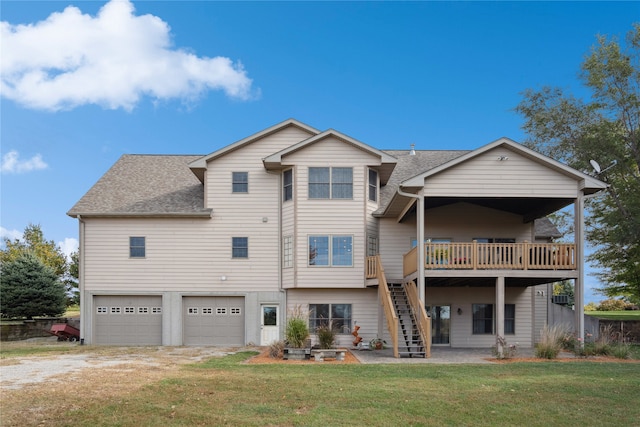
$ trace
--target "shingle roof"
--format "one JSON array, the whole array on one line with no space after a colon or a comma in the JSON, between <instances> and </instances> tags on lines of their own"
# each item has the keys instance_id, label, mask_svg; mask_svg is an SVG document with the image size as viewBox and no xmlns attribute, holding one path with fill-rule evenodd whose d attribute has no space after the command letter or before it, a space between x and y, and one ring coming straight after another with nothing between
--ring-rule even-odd
<instances>
[{"instance_id":1,"label":"shingle roof","mask_svg":"<svg viewBox=\"0 0 640 427\"><path fill-rule=\"evenodd\" d=\"M210 215L211 209L204 209L204 190L202 184L189 168L189 164L201 158L197 155L123 155L77 203L67 214L74 217L79 215L90 216L199 215L205 216ZM441 151L418 151L412 156L408 150L382 150L399 160L386 186L381 189L379 212L383 211L394 195L400 182L448 162L467 153L469 150ZM549 219L542 218L535 221L536 235L541 238L560 237L560 233Z\"/></svg>"},{"instance_id":2,"label":"shingle roof","mask_svg":"<svg viewBox=\"0 0 640 427\"><path fill-rule=\"evenodd\" d=\"M534 221L535 227L535 234L537 238L558 238L562 237L562 235L556 226L552 222L548 217L542 217L544 218L539 218Z\"/></svg>"},{"instance_id":3,"label":"shingle roof","mask_svg":"<svg viewBox=\"0 0 640 427\"><path fill-rule=\"evenodd\" d=\"M88 216L93 215L105 216L116 215L207 215L211 211L204 208L204 195L203 186L187 165L203 156L195 155L123 155L77 203L67 214L71 216L84 215Z\"/></svg>"}]
</instances>

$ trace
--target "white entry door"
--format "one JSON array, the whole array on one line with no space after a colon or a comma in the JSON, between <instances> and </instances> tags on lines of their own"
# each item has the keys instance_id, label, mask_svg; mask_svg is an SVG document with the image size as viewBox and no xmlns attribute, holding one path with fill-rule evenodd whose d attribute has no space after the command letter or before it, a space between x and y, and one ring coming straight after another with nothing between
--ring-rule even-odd
<instances>
[{"instance_id":1,"label":"white entry door","mask_svg":"<svg viewBox=\"0 0 640 427\"><path fill-rule=\"evenodd\" d=\"M279 334L279 307L276 305L261 305L261 345L266 346L280 339Z\"/></svg>"}]
</instances>

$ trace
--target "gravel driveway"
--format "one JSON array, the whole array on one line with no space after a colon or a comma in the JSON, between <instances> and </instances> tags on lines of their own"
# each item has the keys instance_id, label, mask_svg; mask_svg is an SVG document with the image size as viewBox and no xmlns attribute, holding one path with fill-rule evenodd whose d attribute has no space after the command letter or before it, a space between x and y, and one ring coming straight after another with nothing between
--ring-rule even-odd
<instances>
[{"instance_id":1,"label":"gravel driveway","mask_svg":"<svg viewBox=\"0 0 640 427\"><path fill-rule=\"evenodd\" d=\"M29 384L61 382L67 382L80 372L87 369L97 369L122 365L133 365L153 367L199 362L215 356L221 356L237 352L239 348L200 347L81 347L77 344L59 343L60 346L75 347L72 354L31 356L13 356L2 359L0 363L0 390L19 389ZM42 339L42 345L56 345L55 339Z\"/></svg>"}]
</instances>

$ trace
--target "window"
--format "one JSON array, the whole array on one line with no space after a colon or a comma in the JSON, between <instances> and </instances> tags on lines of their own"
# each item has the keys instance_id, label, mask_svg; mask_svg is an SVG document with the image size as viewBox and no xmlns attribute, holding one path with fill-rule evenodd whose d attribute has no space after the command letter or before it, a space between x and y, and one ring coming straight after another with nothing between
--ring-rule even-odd
<instances>
[{"instance_id":1,"label":"window","mask_svg":"<svg viewBox=\"0 0 640 427\"><path fill-rule=\"evenodd\" d=\"M378 237L373 235L368 235L367 238L367 256L376 256L378 253Z\"/></svg>"},{"instance_id":2,"label":"window","mask_svg":"<svg viewBox=\"0 0 640 427\"><path fill-rule=\"evenodd\" d=\"M314 199L326 199L330 198L330 181L329 168L325 168L309 167L309 198Z\"/></svg>"},{"instance_id":3,"label":"window","mask_svg":"<svg viewBox=\"0 0 640 427\"><path fill-rule=\"evenodd\" d=\"M138 307L138 314L148 314L149 310L149 308L147 307Z\"/></svg>"},{"instance_id":4,"label":"window","mask_svg":"<svg viewBox=\"0 0 640 427\"><path fill-rule=\"evenodd\" d=\"M293 236L285 236L283 240L283 267L288 268L293 267Z\"/></svg>"},{"instance_id":5,"label":"window","mask_svg":"<svg viewBox=\"0 0 640 427\"><path fill-rule=\"evenodd\" d=\"M473 334L493 334L493 304L472 304L473 326Z\"/></svg>"},{"instance_id":6,"label":"window","mask_svg":"<svg viewBox=\"0 0 640 427\"><path fill-rule=\"evenodd\" d=\"M248 258L248 237L232 237L232 258Z\"/></svg>"},{"instance_id":7,"label":"window","mask_svg":"<svg viewBox=\"0 0 640 427\"><path fill-rule=\"evenodd\" d=\"M377 189L378 175L377 171L373 170L374 169L369 169L368 177L369 183L369 192L368 199L371 201L376 202L377 200Z\"/></svg>"},{"instance_id":8,"label":"window","mask_svg":"<svg viewBox=\"0 0 640 427\"><path fill-rule=\"evenodd\" d=\"M351 323L352 309L351 304L309 304L309 325L310 331L315 331L318 326L331 324L338 332L338 333L347 334L351 332Z\"/></svg>"},{"instance_id":9,"label":"window","mask_svg":"<svg viewBox=\"0 0 640 427\"><path fill-rule=\"evenodd\" d=\"M121 307L111 307L110 309L110 313L113 314L120 314L121 312Z\"/></svg>"},{"instance_id":10,"label":"window","mask_svg":"<svg viewBox=\"0 0 640 427\"><path fill-rule=\"evenodd\" d=\"M353 169L340 167L331 168L327 167L309 167L309 191L308 195L310 199L353 199Z\"/></svg>"},{"instance_id":11,"label":"window","mask_svg":"<svg viewBox=\"0 0 640 427\"><path fill-rule=\"evenodd\" d=\"M515 334L515 304L505 304L505 308L504 315L505 316L504 323L504 334Z\"/></svg>"},{"instance_id":12,"label":"window","mask_svg":"<svg viewBox=\"0 0 640 427\"><path fill-rule=\"evenodd\" d=\"M145 237L130 237L130 258L145 258Z\"/></svg>"},{"instance_id":13,"label":"window","mask_svg":"<svg viewBox=\"0 0 640 427\"><path fill-rule=\"evenodd\" d=\"M332 241L332 266L352 266L352 236L333 236Z\"/></svg>"},{"instance_id":14,"label":"window","mask_svg":"<svg viewBox=\"0 0 640 427\"><path fill-rule=\"evenodd\" d=\"M230 314L233 315L241 315L241 308L239 307L231 307L230 310Z\"/></svg>"},{"instance_id":15,"label":"window","mask_svg":"<svg viewBox=\"0 0 640 427\"><path fill-rule=\"evenodd\" d=\"M293 179L292 168L283 172L283 201L292 200L293 196Z\"/></svg>"},{"instance_id":16,"label":"window","mask_svg":"<svg viewBox=\"0 0 640 427\"><path fill-rule=\"evenodd\" d=\"M342 235L328 236L309 236L309 266L353 266L352 241L352 236Z\"/></svg>"},{"instance_id":17,"label":"window","mask_svg":"<svg viewBox=\"0 0 640 427\"><path fill-rule=\"evenodd\" d=\"M447 238L426 238L423 243L451 243L453 239ZM413 238L411 240L411 248L413 248L417 246L417 239Z\"/></svg>"},{"instance_id":18,"label":"window","mask_svg":"<svg viewBox=\"0 0 640 427\"><path fill-rule=\"evenodd\" d=\"M353 183L352 174L353 176L352 168L332 168L332 183L331 198L336 199L353 199Z\"/></svg>"},{"instance_id":19,"label":"window","mask_svg":"<svg viewBox=\"0 0 640 427\"><path fill-rule=\"evenodd\" d=\"M493 304L472 304L473 324L473 334L494 334L494 309ZM504 304L504 334L515 334L515 304Z\"/></svg>"},{"instance_id":20,"label":"window","mask_svg":"<svg viewBox=\"0 0 640 427\"><path fill-rule=\"evenodd\" d=\"M248 172L232 172L232 193L248 193Z\"/></svg>"},{"instance_id":21,"label":"window","mask_svg":"<svg viewBox=\"0 0 640 427\"><path fill-rule=\"evenodd\" d=\"M187 312L188 315L197 315L198 313L198 308L196 307L188 307Z\"/></svg>"},{"instance_id":22,"label":"window","mask_svg":"<svg viewBox=\"0 0 640 427\"><path fill-rule=\"evenodd\" d=\"M473 240L475 240L479 243L515 243L517 239L511 238L473 238Z\"/></svg>"},{"instance_id":23,"label":"window","mask_svg":"<svg viewBox=\"0 0 640 427\"><path fill-rule=\"evenodd\" d=\"M227 313L227 308L225 307L217 307L216 310L216 315L226 315Z\"/></svg>"},{"instance_id":24,"label":"window","mask_svg":"<svg viewBox=\"0 0 640 427\"><path fill-rule=\"evenodd\" d=\"M100 306L101 307L97 307L97 314L107 314L108 312L108 307Z\"/></svg>"},{"instance_id":25,"label":"window","mask_svg":"<svg viewBox=\"0 0 640 427\"><path fill-rule=\"evenodd\" d=\"M202 314L205 315L212 315L213 313L213 308L209 307L206 307L202 308Z\"/></svg>"},{"instance_id":26,"label":"window","mask_svg":"<svg viewBox=\"0 0 640 427\"><path fill-rule=\"evenodd\" d=\"M162 307L153 307L152 309L152 313L155 314L162 314Z\"/></svg>"},{"instance_id":27,"label":"window","mask_svg":"<svg viewBox=\"0 0 640 427\"><path fill-rule=\"evenodd\" d=\"M135 312L135 308L133 307L124 307L124 313L127 314L134 314Z\"/></svg>"}]
</instances>

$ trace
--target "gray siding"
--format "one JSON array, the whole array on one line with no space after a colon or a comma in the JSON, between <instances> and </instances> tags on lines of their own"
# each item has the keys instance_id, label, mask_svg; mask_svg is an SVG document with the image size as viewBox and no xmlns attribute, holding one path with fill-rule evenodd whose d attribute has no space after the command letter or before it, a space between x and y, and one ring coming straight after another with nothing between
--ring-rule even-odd
<instances>
[{"instance_id":1,"label":"gray siding","mask_svg":"<svg viewBox=\"0 0 640 427\"><path fill-rule=\"evenodd\" d=\"M488 348L495 345L495 335L485 334L476 336L472 332L472 304L495 304L495 288L487 287L471 288L429 288L427 283L426 298L426 305L451 305L451 347ZM515 327L517 332L513 335L509 334L505 336L508 344L517 344L523 347L529 347L533 345L531 338L532 319L530 291L526 288L505 288L505 304L516 304L516 312ZM457 314L458 307L462 310L462 314Z\"/></svg>"},{"instance_id":2,"label":"gray siding","mask_svg":"<svg viewBox=\"0 0 640 427\"><path fill-rule=\"evenodd\" d=\"M285 287L310 288L351 288L364 287L364 263L366 252L366 200L367 182L365 178L368 165L379 163L379 159L335 138L328 138L285 157L282 162L296 167L294 194L295 204L295 246L296 263L295 280L286 280ZM353 167L353 200L330 199L309 199L308 194L308 167ZM318 267L308 266L308 239L309 235L349 235L353 237L353 267Z\"/></svg>"},{"instance_id":3,"label":"gray siding","mask_svg":"<svg viewBox=\"0 0 640 427\"><path fill-rule=\"evenodd\" d=\"M308 313L308 304L352 304L352 330L355 325L360 326L359 332L359 336L363 337L363 341L366 342L376 337L378 328L378 310L377 289L345 290L312 290L294 289L287 292L287 305L288 313L297 307L302 308L305 313ZM337 338L338 345L351 347L355 336L348 334L340 334Z\"/></svg>"},{"instance_id":4,"label":"gray siding","mask_svg":"<svg viewBox=\"0 0 640 427\"><path fill-rule=\"evenodd\" d=\"M428 178L428 184L425 188L426 196L469 197L487 197L491 196L510 197L575 197L578 190L576 180L530 159L505 147L498 147L461 164L448 169L443 172ZM506 156L509 160L501 161L497 159L502 156Z\"/></svg>"},{"instance_id":5,"label":"gray siding","mask_svg":"<svg viewBox=\"0 0 640 427\"><path fill-rule=\"evenodd\" d=\"M281 268L279 256L281 240L279 225L282 200L280 174L266 172L262 159L308 137L307 133L291 126L280 131L262 138L212 161L208 165L206 202L208 207L213 209L213 226L215 230L210 243L214 248L213 260L219 260L223 265L219 273L227 276L229 285L252 288L278 287L279 272ZM249 257L245 259L232 259L231 254L231 237L249 237ZM232 193L231 177L234 172L248 172L249 181L248 193ZM290 215L286 218L291 221Z\"/></svg>"}]
</instances>

